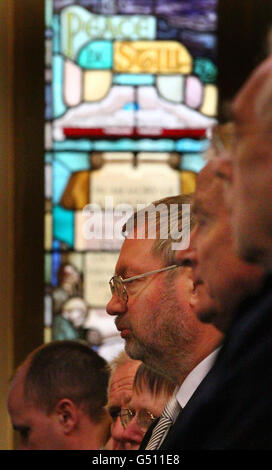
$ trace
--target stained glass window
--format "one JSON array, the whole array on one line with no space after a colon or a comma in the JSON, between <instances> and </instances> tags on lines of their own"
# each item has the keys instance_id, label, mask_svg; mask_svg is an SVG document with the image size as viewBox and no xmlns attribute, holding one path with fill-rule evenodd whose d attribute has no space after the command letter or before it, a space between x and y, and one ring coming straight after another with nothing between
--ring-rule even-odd
<instances>
[{"instance_id":1,"label":"stained glass window","mask_svg":"<svg viewBox=\"0 0 272 470\"><path fill-rule=\"evenodd\" d=\"M105 313L105 306L110 297L108 281L112 275L122 240L113 228L120 227L124 217L124 205L146 204L162 197L194 191L195 175L204 166L203 153L207 147L206 131L216 120L217 103L216 24L216 0L46 0L45 5L46 20L45 41L46 47L45 128L45 340L68 338L85 338L108 360L122 345L112 318Z\"/></svg>"}]
</instances>

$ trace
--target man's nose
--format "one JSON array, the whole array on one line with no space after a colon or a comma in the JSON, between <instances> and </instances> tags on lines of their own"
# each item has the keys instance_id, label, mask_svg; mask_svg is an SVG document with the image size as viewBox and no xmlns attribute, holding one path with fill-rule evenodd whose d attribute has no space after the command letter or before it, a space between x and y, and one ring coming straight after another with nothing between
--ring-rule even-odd
<instances>
[{"instance_id":1,"label":"man's nose","mask_svg":"<svg viewBox=\"0 0 272 470\"><path fill-rule=\"evenodd\" d=\"M113 315L115 316L123 313L126 311L127 307L126 303L120 299L118 295L115 293L113 293L111 298L106 307L106 310L109 315Z\"/></svg>"},{"instance_id":2,"label":"man's nose","mask_svg":"<svg viewBox=\"0 0 272 470\"><path fill-rule=\"evenodd\" d=\"M141 429L137 422L135 418L127 425L127 426L124 430L123 437L127 449L137 450L141 443L145 433L145 431Z\"/></svg>"},{"instance_id":3,"label":"man's nose","mask_svg":"<svg viewBox=\"0 0 272 470\"><path fill-rule=\"evenodd\" d=\"M111 431L113 442L113 450L122 450L125 448L124 445L124 429L119 416L117 418L111 427Z\"/></svg>"}]
</instances>

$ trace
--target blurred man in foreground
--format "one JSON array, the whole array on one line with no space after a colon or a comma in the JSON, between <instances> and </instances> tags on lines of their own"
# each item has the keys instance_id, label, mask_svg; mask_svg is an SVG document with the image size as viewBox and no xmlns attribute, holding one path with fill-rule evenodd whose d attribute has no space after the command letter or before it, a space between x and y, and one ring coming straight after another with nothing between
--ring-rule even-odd
<instances>
[{"instance_id":1,"label":"blurred man in foreground","mask_svg":"<svg viewBox=\"0 0 272 470\"><path fill-rule=\"evenodd\" d=\"M272 333L272 282L271 278L272 258L272 218L271 214L272 176L272 61L271 55L254 70L233 101L233 121L216 135L216 145L220 150L220 157L214 162L217 174L225 184L225 196L231 215L234 244L238 254L245 260L263 267L266 275L261 289L253 289L251 294L236 312L236 318L229 336L227 351L229 358L229 367L235 365L233 377L236 387L236 397L232 394L225 403L226 412L231 409L230 416L235 417L237 421L226 420L225 429L229 421L229 434L232 426L235 430L232 447L256 449L272 449L272 441L271 390L272 386L271 367ZM231 402L236 402L233 412Z\"/></svg>"},{"instance_id":2,"label":"blurred man in foreground","mask_svg":"<svg viewBox=\"0 0 272 470\"><path fill-rule=\"evenodd\" d=\"M235 245L239 254L245 259L262 264L269 273L272 268L272 213L271 209L272 187L272 59L270 55L253 73L237 95L233 103L233 117L234 121L233 132L233 144L229 152L233 165L233 184L231 188L235 202L232 208L232 216Z\"/></svg>"},{"instance_id":3,"label":"blurred man in foreground","mask_svg":"<svg viewBox=\"0 0 272 470\"><path fill-rule=\"evenodd\" d=\"M271 448L271 424L267 404L264 407L264 376L271 384L271 376L267 368L263 377L262 365L259 361L254 338L258 338L260 349L264 337L259 329L259 323L255 316L251 316L249 309L253 296L260 291L264 276L263 269L244 262L234 253L228 207L224 202L223 179L217 176L217 163L212 161L198 174L194 205L197 222L191 236L191 252L187 253L188 261L195 266L195 284L201 284L204 280L217 307L210 315L199 315L202 321L211 322L226 334L222 347L210 372L205 378L184 410L174 429L170 431L162 447L166 449L253 449ZM264 349L272 342L266 336ZM252 320L256 324L253 330L251 324Z\"/></svg>"}]
</instances>

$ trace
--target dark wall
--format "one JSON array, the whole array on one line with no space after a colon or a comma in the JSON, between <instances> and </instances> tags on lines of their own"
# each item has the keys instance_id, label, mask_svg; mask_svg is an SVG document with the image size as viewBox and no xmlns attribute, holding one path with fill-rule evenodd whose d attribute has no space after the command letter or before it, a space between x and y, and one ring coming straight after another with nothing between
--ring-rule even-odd
<instances>
[{"instance_id":1,"label":"dark wall","mask_svg":"<svg viewBox=\"0 0 272 470\"><path fill-rule=\"evenodd\" d=\"M41 344L43 340L43 250L44 179L43 175L44 119L44 0L21 0L14 2L14 86L13 90L14 108L13 122L14 126L14 255L15 262L14 273L14 358L15 367L31 350Z\"/></svg>"},{"instance_id":2,"label":"dark wall","mask_svg":"<svg viewBox=\"0 0 272 470\"><path fill-rule=\"evenodd\" d=\"M232 99L250 73L254 68L268 54L267 45L267 34L268 30L272 25L272 0L219 0L218 9L219 18L218 21L218 66L219 72L218 76L219 94L219 118L223 120L226 110L225 103Z\"/></svg>"}]
</instances>

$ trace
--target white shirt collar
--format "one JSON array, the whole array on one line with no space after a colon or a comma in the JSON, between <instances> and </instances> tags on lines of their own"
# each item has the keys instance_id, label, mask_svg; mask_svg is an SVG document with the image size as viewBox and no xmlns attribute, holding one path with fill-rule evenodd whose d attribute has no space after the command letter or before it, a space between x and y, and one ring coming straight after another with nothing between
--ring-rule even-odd
<instances>
[{"instance_id":1,"label":"white shirt collar","mask_svg":"<svg viewBox=\"0 0 272 470\"><path fill-rule=\"evenodd\" d=\"M177 392L176 397L181 407L184 408L187 403L197 388L204 378L208 373L212 367L214 363L218 353L220 349L220 347L211 353L196 366L188 375Z\"/></svg>"}]
</instances>

